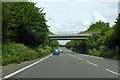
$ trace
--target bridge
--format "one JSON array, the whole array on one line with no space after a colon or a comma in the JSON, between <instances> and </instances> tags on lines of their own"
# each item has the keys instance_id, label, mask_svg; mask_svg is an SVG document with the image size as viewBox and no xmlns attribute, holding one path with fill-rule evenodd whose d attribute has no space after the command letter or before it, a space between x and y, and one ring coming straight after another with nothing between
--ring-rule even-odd
<instances>
[{"instance_id":1,"label":"bridge","mask_svg":"<svg viewBox=\"0 0 120 80\"><path fill-rule=\"evenodd\" d=\"M50 40L86 40L87 37L91 35L91 37L92 35L95 41L100 37L98 35L94 34L55 34L53 35L49 35L48 38ZM88 46L86 46L86 50L85 53L88 53L88 48L89 50Z\"/></svg>"},{"instance_id":2,"label":"bridge","mask_svg":"<svg viewBox=\"0 0 120 80\"><path fill-rule=\"evenodd\" d=\"M89 35L93 36L93 34L56 34L52 35L49 35L48 38L50 40L84 40L89 36L91 36Z\"/></svg>"}]
</instances>

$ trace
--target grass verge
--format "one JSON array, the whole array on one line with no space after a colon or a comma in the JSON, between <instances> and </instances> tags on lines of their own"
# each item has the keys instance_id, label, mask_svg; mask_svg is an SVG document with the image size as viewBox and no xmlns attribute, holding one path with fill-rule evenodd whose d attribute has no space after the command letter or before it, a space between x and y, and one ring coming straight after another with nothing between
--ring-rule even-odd
<instances>
[{"instance_id":1,"label":"grass verge","mask_svg":"<svg viewBox=\"0 0 120 80\"><path fill-rule=\"evenodd\" d=\"M2 46L2 65L6 65L12 63L20 63L24 61L28 61L38 58L45 56L51 53L50 49L51 51L51 48L47 46L43 48L42 47L38 47L34 49L32 49L24 45L19 43L20 44L10 42L8 43L5 44L5 42Z\"/></svg>"}]
</instances>

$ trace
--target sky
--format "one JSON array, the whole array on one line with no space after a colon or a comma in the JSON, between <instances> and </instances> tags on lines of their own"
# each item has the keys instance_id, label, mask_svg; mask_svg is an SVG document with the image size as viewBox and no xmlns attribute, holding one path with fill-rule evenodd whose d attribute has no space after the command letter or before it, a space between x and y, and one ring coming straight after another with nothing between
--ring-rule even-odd
<instances>
[{"instance_id":1,"label":"sky","mask_svg":"<svg viewBox=\"0 0 120 80\"><path fill-rule=\"evenodd\" d=\"M96 22L100 20L102 20L104 22L109 22L111 27L114 23L117 17L118 13L118 4L117 0L115 1L109 0L109 2L104 0L98 1L93 0L89 0L89 2L86 0L85 1L75 0L74 1L70 0L54 1L55 0L49 1L46 0L42 2L36 2L36 6L39 7L45 8L43 12L47 13L46 14L46 19L48 20L47 25L52 26L48 29L55 34L75 34L81 31L85 31L91 24ZM67 42L69 41L65 40L59 40L59 43L63 45ZM35 0L34 1L35 3Z\"/></svg>"}]
</instances>

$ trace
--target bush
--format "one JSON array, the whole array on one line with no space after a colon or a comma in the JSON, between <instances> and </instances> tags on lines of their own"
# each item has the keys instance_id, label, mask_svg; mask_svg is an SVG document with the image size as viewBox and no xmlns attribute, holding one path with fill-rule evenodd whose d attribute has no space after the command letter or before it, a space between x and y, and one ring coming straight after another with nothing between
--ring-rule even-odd
<instances>
[{"instance_id":1,"label":"bush","mask_svg":"<svg viewBox=\"0 0 120 80\"><path fill-rule=\"evenodd\" d=\"M99 50L95 49L95 47L92 51L91 48L88 53L91 55L95 56L99 56L107 58L119 59L119 57L116 52L115 49L109 49L108 47L104 46L99 46Z\"/></svg>"},{"instance_id":2,"label":"bush","mask_svg":"<svg viewBox=\"0 0 120 80\"><path fill-rule=\"evenodd\" d=\"M88 52L89 55L98 56L100 56L100 51L94 48L92 51L91 48Z\"/></svg>"},{"instance_id":3,"label":"bush","mask_svg":"<svg viewBox=\"0 0 120 80\"><path fill-rule=\"evenodd\" d=\"M101 56L103 57L110 58L117 59L117 56L115 50L109 50L107 51L106 52L106 53Z\"/></svg>"},{"instance_id":4,"label":"bush","mask_svg":"<svg viewBox=\"0 0 120 80\"><path fill-rule=\"evenodd\" d=\"M4 44L3 43L2 50L2 65L6 65L12 63L20 63L24 61L27 61L42 57L43 56L45 56L51 53L50 50L50 49L47 45L47 47L44 48L46 49L41 49L43 48L39 47L35 50L31 49L30 48L23 45L24 44L19 44L8 42L10 43Z\"/></svg>"},{"instance_id":5,"label":"bush","mask_svg":"<svg viewBox=\"0 0 120 80\"><path fill-rule=\"evenodd\" d=\"M72 47L69 49L73 51L75 49Z\"/></svg>"},{"instance_id":6,"label":"bush","mask_svg":"<svg viewBox=\"0 0 120 80\"><path fill-rule=\"evenodd\" d=\"M3 44L2 49L2 61L3 65L5 65L11 63L19 63L23 61L31 60L37 58L37 52L31 49L30 49L22 44L10 43L12 42L5 44Z\"/></svg>"}]
</instances>

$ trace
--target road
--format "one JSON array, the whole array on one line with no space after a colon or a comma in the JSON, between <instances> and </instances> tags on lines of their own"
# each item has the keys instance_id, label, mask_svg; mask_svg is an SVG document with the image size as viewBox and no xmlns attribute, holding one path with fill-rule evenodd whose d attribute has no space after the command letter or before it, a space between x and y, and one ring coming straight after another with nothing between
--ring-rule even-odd
<instances>
[{"instance_id":1,"label":"road","mask_svg":"<svg viewBox=\"0 0 120 80\"><path fill-rule=\"evenodd\" d=\"M7 75L4 74L6 73L2 74L5 75L4 78L118 78L120 75L118 71L118 61L116 60L109 59L97 57L84 54L79 54L75 52L73 52L65 48L61 47L60 49L64 50L62 51L64 52L59 54L61 55L50 55L41 59L40 60L33 63L30 63L33 65L29 65L24 67L19 70L15 70L17 71L11 73Z\"/></svg>"}]
</instances>

